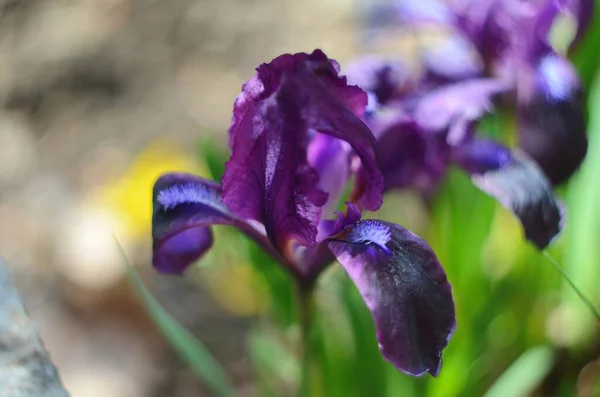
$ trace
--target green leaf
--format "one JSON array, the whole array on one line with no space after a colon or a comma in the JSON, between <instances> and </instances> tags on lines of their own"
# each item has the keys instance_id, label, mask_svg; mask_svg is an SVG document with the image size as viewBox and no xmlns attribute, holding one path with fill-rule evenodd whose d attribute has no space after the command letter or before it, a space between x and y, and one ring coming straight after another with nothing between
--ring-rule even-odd
<instances>
[{"instance_id":1,"label":"green leaf","mask_svg":"<svg viewBox=\"0 0 600 397\"><path fill-rule=\"evenodd\" d=\"M126 267L126 273L142 302L148 314L183 360L187 362L194 374L217 396L233 396L233 390L223 369L202 343L195 338L191 333L180 325L156 300L150 293L137 273L127 259L120 245L118 245Z\"/></svg>"},{"instance_id":2,"label":"green leaf","mask_svg":"<svg viewBox=\"0 0 600 397\"><path fill-rule=\"evenodd\" d=\"M265 394L276 395L282 395L286 389L290 389L290 386L294 386L299 376L300 369L300 365L297 359L281 339L266 330L254 328L249 336L248 343L248 349L257 373L266 387Z\"/></svg>"},{"instance_id":3,"label":"green leaf","mask_svg":"<svg viewBox=\"0 0 600 397\"><path fill-rule=\"evenodd\" d=\"M567 197L568 206L566 236L563 260L564 270L584 294L592 299L594 303L598 303L598 294L597 281L600 276L600 270L597 259L600 254L600 247L598 243L598 236L600 232L600 213L597 208L600 200L600 186L597 182L597 177L600 166L600 119L598 111L600 110L600 83L596 83L591 89L589 109L590 117L588 128L589 141L587 156L579 171L570 182ZM576 344L592 336L593 332L593 318L576 294L575 295L566 284L563 290L563 297L573 310L576 321L569 323L568 332L572 343Z\"/></svg>"},{"instance_id":4,"label":"green leaf","mask_svg":"<svg viewBox=\"0 0 600 397\"><path fill-rule=\"evenodd\" d=\"M570 56L571 59L578 69L583 85L586 89L590 87L598 69L598 65L600 62L600 51L597 50L600 39L600 12L595 10L592 20L584 37L577 47L576 51ZM598 1L596 1L596 9L598 4Z\"/></svg>"},{"instance_id":5,"label":"green leaf","mask_svg":"<svg viewBox=\"0 0 600 397\"><path fill-rule=\"evenodd\" d=\"M228 158L227 154L223 147L217 142L214 136L210 135L199 141L199 154L207 166L212 178L216 181L220 181L224 172L226 162Z\"/></svg>"},{"instance_id":6,"label":"green leaf","mask_svg":"<svg viewBox=\"0 0 600 397\"><path fill-rule=\"evenodd\" d=\"M553 363L553 357L552 350L546 346L538 346L528 350L519 357L498 379L483 397L504 397L509 396L513 397L528 396L550 371Z\"/></svg>"}]
</instances>

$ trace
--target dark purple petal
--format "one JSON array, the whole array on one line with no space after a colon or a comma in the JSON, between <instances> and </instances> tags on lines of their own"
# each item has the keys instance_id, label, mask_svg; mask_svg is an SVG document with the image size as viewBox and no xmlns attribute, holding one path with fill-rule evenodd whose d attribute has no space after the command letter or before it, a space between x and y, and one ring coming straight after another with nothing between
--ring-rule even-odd
<instances>
[{"instance_id":1,"label":"dark purple petal","mask_svg":"<svg viewBox=\"0 0 600 397\"><path fill-rule=\"evenodd\" d=\"M493 64L498 58L502 56L510 45L514 36L513 32L520 32L518 24L515 24L515 18L511 13L509 1L487 0L459 0L454 2L453 7L458 16L457 26L466 33L477 48L488 66Z\"/></svg>"},{"instance_id":2,"label":"dark purple petal","mask_svg":"<svg viewBox=\"0 0 600 397\"><path fill-rule=\"evenodd\" d=\"M522 98L518 111L519 129L519 146L536 161L553 184L559 184L565 181L578 169L586 155L587 147L586 124L577 74L567 60L555 55L548 55L541 60L534 78L532 92L529 97Z\"/></svg>"},{"instance_id":3,"label":"dark purple petal","mask_svg":"<svg viewBox=\"0 0 600 397\"><path fill-rule=\"evenodd\" d=\"M310 73L301 71L293 76L297 93L304 91L309 98L305 106L303 114L307 117L307 123L310 128L346 142L350 145L361 161L361 168L357 171L355 188L351 194L350 200L361 208L374 211L380 207L382 202L383 178L377 167L375 156L376 150L376 141L372 133L360 118L363 114L357 114L357 109L362 109L363 113L367 103L367 94L356 86L346 86L346 78L339 78L315 79Z\"/></svg>"},{"instance_id":4,"label":"dark purple petal","mask_svg":"<svg viewBox=\"0 0 600 397\"><path fill-rule=\"evenodd\" d=\"M327 199L327 194L317 188L318 173L308 165L306 149L308 137L306 122L301 113L306 107L307 98L296 91L297 87L290 78L284 76L275 95L260 103L255 116L251 122L243 123L234 135L232 155L225 168L223 179L223 201L236 216L246 219L251 219L264 223L269 238L282 253L289 242L293 240L304 246L312 246L316 245L317 227L322 207Z\"/></svg>"},{"instance_id":5,"label":"dark purple petal","mask_svg":"<svg viewBox=\"0 0 600 397\"><path fill-rule=\"evenodd\" d=\"M457 155L462 159L461 163L472 175L472 180L477 187L491 196L520 219L525 232L525 237L540 249L544 249L559 235L562 229L564 211L562 205L553 193L551 184L546 178L539 166L524 153L518 150L513 151L510 161L506 161L507 152L491 146L481 150L485 145L477 145L480 150L465 146L464 153ZM483 151L497 158L482 159ZM501 166L495 170L489 166L494 163ZM469 152L474 158L468 159Z\"/></svg>"},{"instance_id":6,"label":"dark purple petal","mask_svg":"<svg viewBox=\"0 0 600 397\"><path fill-rule=\"evenodd\" d=\"M492 100L494 96L506 90L506 86L501 80L483 79L474 79L446 86L432 91L423 97L416 107L414 114L415 122L425 131L448 131L448 141L452 146L466 138L469 124L483 116L487 112L491 111L493 106Z\"/></svg>"},{"instance_id":7,"label":"dark purple petal","mask_svg":"<svg viewBox=\"0 0 600 397\"><path fill-rule=\"evenodd\" d=\"M347 213L337 212L337 220L330 219L322 220L319 224L319 235L317 239L317 247L312 247L296 246L293 251L293 257L298 269L301 269L301 273L305 280L315 280L324 268L336 260L328 246L327 238L342 231L346 227L354 224L360 221L361 213L359 209L351 203L346 203L347 207Z\"/></svg>"},{"instance_id":8,"label":"dark purple petal","mask_svg":"<svg viewBox=\"0 0 600 397\"><path fill-rule=\"evenodd\" d=\"M325 56L321 51L317 50L311 54L282 55L271 62L257 67L257 77L243 86L244 91L236 101L230 135L232 154L223 178L223 200L235 215L242 218L256 220L264 224L269 238L277 248L287 256L291 255L290 246L296 243L310 248L316 244L318 222L329 192L333 194L331 203L339 197L339 186L316 157L306 158L310 137L316 131L348 143L361 160L362 167L358 172L354 200L364 208L375 210L382 204L382 178L375 163L375 139L362 121L367 103L367 95L360 88L346 85L346 78L338 77L339 65Z\"/></svg>"},{"instance_id":9,"label":"dark purple petal","mask_svg":"<svg viewBox=\"0 0 600 397\"><path fill-rule=\"evenodd\" d=\"M450 287L444 271L432 250L424 240L398 225L376 220L367 220L356 223L331 238L329 247L356 285L374 319L380 349L383 356L400 370L409 374L419 376L428 372L437 377L441 368L441 356L455 328L455 311Z\"/></svg>"},{"instance_id":10,"label":"dark purple petal","mask_svg":"<svg viewBox=\"0 0 600 397\"><path fill-rule=\"evenodd\" d=\"M378 144L378 161L379 167L384 177L385 189L413 187L424 193L429 193L434 189L445 174L448 167L450 151L444 134L440 134L422 131L413 121L401 121L388 127L380 133Z\"/></svg>"},{"instance_id":11,"label":"dark purple petal","mask_svg":"<svg viewBox=\"0 0 600 397\"><path fill-rule=\"evenodd\" d=\"M303 64L312 65L315 72L325 75L331 75L336 76L339 70L339 66L334 60L329 60L324 53L319 50L315 50L312 54L301 53L293 54L284 54L278 57L268 64L262 64L256 68L257 74L242 86L242 91L238 96L234 104L234 110L231 125L229 130L230 136L230 146L232 147L235 135L240 128L244 128L243 123L251 122L256 112L256 107L260 101L265 100L276 92L279 87L284 73L296 71L299 66Z\"/></svg>"},{"instance_id":12,"label":"dark purple petal","mask_svg":"<svg viewBox=\"0 0 600 397\"><path fill-rule=\"evenodd\" d=\"M173 173L161 176L155 183L153 191L153 215L152 226L153 248L153 265L160 273L182 274L189 266L200 258L212 245L212 237L209 226L214 225L228 225L237 227L260 244L277 259L283 264L287 263L270 247L264 231L260 228L233 216L221 201L221 194L219 185L214 182L194 175L182 173Z\"/></svg>"}]
</instances>

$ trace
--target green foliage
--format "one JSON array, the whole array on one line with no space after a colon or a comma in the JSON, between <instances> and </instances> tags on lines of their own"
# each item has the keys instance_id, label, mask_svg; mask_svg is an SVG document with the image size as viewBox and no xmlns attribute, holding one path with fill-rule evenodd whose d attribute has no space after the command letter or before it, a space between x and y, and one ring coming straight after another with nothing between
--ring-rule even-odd
<instances>
[{"instance_id":1,"label":"green foliage","mask_svg":"<svg viewBox=\"0 0 600 397\"><path fill-rule=\"evenodd\" d=\"M552 349L546 346L540 346L529 349L514 362L497 380L484 397L503 397L507 396L516 397L526 397L530 394L549 372L552 367L553 361L553 356Z\"/></svg>"},{"instance_id":2,"label":"green foliage","mask_svg":"<svg viewBox=\"0 0 600 397\"><path fill-rule=\"evenodd\" d=\"M132 285L139 296L141 301L149 315L172 346L187 363L195 375L218 397L234 396L233 389L223 369L202 343L195 338L189 331L184 328L171 316L162 307L150 293L137 273L131 265L121 250L126 269L126 273Z\"/></svg>"}]
</instances>

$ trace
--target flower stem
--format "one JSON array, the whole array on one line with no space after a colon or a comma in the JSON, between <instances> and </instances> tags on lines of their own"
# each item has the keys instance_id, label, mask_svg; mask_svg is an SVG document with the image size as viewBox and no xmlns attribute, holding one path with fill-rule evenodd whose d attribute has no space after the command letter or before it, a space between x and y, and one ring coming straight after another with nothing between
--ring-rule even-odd
<instances>
[{"instance_id":1,"label":"flower stem","mask_svg":"<svg viewBox=\"0 0 600 397\"><path fill-rule=\"evenodd\" d=\"M543 253L544 255L559 273L572 288L580 298L588 307L596 318L598 320L600 320L600 314L597 309L594 305L589 298L586 297L583 293L568 276L560 266L556 260L550 255L548 251L544 250Z\"/></svg>"},{"instance_id":2,"label":"flower stem","mask_svg":"<svg viewBox=\"0 0 600 397\"><path fill-rule=\"evenodd\" d=\"M298 291L299 313L298 311L301 335L301 350L302 354L301 369L301 376L298 391L298 397L309 397L311 390L311 382L312 378L311 374L312 364L311 346L314 311L314 283L298 283L297 289Z\"/></svg>"}]
</instances>

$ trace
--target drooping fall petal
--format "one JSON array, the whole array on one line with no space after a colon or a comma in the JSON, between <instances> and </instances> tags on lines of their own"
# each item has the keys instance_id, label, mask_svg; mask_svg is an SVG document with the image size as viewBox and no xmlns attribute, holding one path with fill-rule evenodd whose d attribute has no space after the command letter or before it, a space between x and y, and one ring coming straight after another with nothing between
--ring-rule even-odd
<instances>
[{"instance_id":1,"label":"drooping fall petal","mask_svg":"<svg viewBox=\"0 0 600 397\"><path fill-rule=\"evenodd\" d=\"M428 373L437 376L441 368L441 356L455 328L455 310L450 287L444 271L432 250L422 239L398 225L378 220L366 220L347 227L331 239L329 247L355 284L372 314L377 332L377 338L382 355L400 370L406 373L419 376Z\"/></svg>"},{"instance_id":2,"label":"drooping fall petal","mask_svg":"<svg viewBox=\"0 0 600 397\"><path fill-rule=\"evenodd\" d=\"M237 227L260 244L265 249L277 258L281 259L275 251L270 247L263 228L240 219L234 216L221 201L221 195L220 186L214 182L191 174L181 173L173 173L161 176L154 185L153 194L153 215L152 226L153 248L153 265L160 273L177 274L182 274L188 267L202 256L212 245L212 235L209 227L213 225L227 225Z\"/></svg>"},{"instance_id":3,"label":"drooping fall petal","mask_svg":"<svg viewBox=\"0 0 600 397\"><path fill-rule=\"evenodd\" d=\"M567 60L556 55L546 55L540 62L536 70L531 76L533 86L530 94L521 101L518 110L519 146L537 162L554 185L564 182L579 168L587 152L586 124L577 74Z\"/></svg>"},{"instance_id":4,"label":"drooping fall petal","mask_svg":"<svg viewBox=\"0 0 600 397\"><path fill-rule=\"evenodd\" d=\"M562 205L553 193L551 184L537 164L524 153L517 149L512 152L496 143L488 140L474 140L457 148L453 154L454 161L460 165L471 174L474 185L494 198L506 208L514 213L520 220L524 230L526 239L530 241L540 249L544 249L548 245L559 235L562 229L564 210Z\"/></svg>"}]
</instances>

